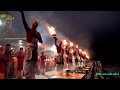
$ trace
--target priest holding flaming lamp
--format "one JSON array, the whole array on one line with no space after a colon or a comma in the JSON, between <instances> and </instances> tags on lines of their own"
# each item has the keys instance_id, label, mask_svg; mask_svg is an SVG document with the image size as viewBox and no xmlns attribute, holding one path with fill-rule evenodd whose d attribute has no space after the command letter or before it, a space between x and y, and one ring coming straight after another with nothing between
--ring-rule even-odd
<instances>
[{"instance_id":1,"label":"priest holding flaming lamp","mask_svg":"<svg viewBox=\"0 0 120 90\"><path fill-rule=\"evenodd\" d=\"M59 42L59 45L57 45L57 40L55 28L51 26L49 26L47 27L52 37L53 37L55 41L55 45L57 50L58 56L58 60L57 58L58 62L57 64L64 64L63 63L63 55L64 51L62 47L62 41ZM62 69L62 65L59 65L60 67L59 69ZM58 65L57 65L57 66L58 66Z\"/></svg>"},{"instance_id":2,"label":"priest holding flaming lamp","mask_svg":"<svg viewBox=\"0 0 120 90\"><path fill-rule=\"evenodd\" d=\"M80 68L81 64L82 60L81 61L82 57L81 54L82 50L80 49L79 48L78 55L79 53L79 58L78 63Z\"/></svg>"},{"instance_id":3,"label":"priest holding flaming lamp","mask_svg":"<svg viewBox=\"0 0 120 90\"><path fill-rule=\"evenodd\" d=\"M74 68L75 66L75 62L74 51L74 47L72 42L70 42L70 48L71 46L70 52L72 55L72 62Z\"/></svg>"},{"instance_id":4,"label":"priest holding flaming lamp","mask_svg":"<svg viewBox=\"0 0 120 90\"><path fill-rule=\"evenodd\" d=\"M79 53L79 49L77 44L75 47L75 55L76 53L75 58L75 65L78 66L79 58L80 60Z\"/></svg>"},{"instance_id":5,"label":"priest holding flaming lamp","mask_svg":"<svg viewBox=\"0 0 120 90\"><path fill-rule=\"evenodd\" d=\"M67 57L68 57L66 50L67 50L67 44L68 46L67 40L63 40L63 46L64 52L63 56L64 60L64 68L66 68L67 67L68 69L67 61Z\"/></svg>"}]
</instances>

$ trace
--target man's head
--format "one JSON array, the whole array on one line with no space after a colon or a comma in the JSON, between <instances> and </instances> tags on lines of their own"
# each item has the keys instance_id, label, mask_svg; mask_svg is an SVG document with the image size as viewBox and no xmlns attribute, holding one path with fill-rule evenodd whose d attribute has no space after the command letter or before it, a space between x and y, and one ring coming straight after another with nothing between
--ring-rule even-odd
<instances>
[{"instance_id":1,"label":"man's head","mask_svg":"<svg viewBox=\"0 0 120 90\"><path fill-rule=\"evenodd\" d=\"M6 49L10 49L11 45L10 44L6 44Z\"/></svg>"},{"instance_id":2,"label":"man's head","mask_svg":"<svg viewBox=\"0 0 120 90\"><path fill-rule=\"evenodd\" d=\"M60 41L59 43L60 47L62 45L62 41Z\"/></svg>"},{"instance_id":3,"label":"man's head","mask_svg":"<svg viewBox=\"0 0 120 90\"><path fill-rule=\"evenodd\" d=\"M35 28L35 30L38 26L38 24L36 20L33 20L32 23L32 28Z\"/></svg>"},{"instance_id":4,"label":"man's head","mask_svg":"<svg viewBox=\"0 0 120 90\"><path fill-rule=\"evenodd\" d=\"M6 48L3 46L0 47L0 52L4 53Z\"/></svg>"},{"instance_id":5,"label":"man's head","mask_svg":"<svg viewBox=\"0 0 120 90\"><path fill-rule=\"evenodd\" d=\"M44 55L44 52L42 52L42 55Z\"/></svg>"},{"instance_id":6,"label":"man's head","mask_svg":"<svg viewBox=\"0 0 120 90\"><path fill-rule=\"evenodd\" d=\"M23 48L20 48L20 51L23 51Z\"/></svg>"}]
</instances>

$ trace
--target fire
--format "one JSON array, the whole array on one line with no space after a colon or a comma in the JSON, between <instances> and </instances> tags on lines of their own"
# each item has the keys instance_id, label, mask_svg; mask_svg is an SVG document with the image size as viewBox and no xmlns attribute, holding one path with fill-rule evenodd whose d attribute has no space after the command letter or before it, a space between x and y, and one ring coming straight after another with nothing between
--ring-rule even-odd
<instances>
[{"instance_id":1,"label":"fire","mask_svg":"<svg viewBox=\"0 0 120 90\"><path fill-rule=\"evenodd\" d=\"M71 48L70 53L73 53L75 51L72 49Z\"/></svg>"},{"instance_id":2,"label":"fire","mask_svg":"<svg viewBox=\"0 0 120 90\"><path fill-rule=\"evenodd\" d=\"M63 45L67 45L68 44L66 40L63 40Z\"/></svg>"},{"instance_id":3,"label":"fire","mask_svg":"<svg viewBox=\"0 0 120 90\"><path fill-rule=\"evenodd\" d=\"M67 46L63 46L64 50L66 47Z\"/></svg>"},{"instance_id":4,"label":"fire","mask_svg":"<svg viewBox=\"0 0 120 90\"><path fill-rule=\"evenodd\" d=\"M78 48L78 45L76 45L76 48Z\"/></svg>"},{"instance_id":5,"label":"fire","mask_svg":"<svg viewBox=\"0 0 120 90\"><path fill-rule=\"evenodd\" d=\"M70 42L70 46L73 46L73 44L74 43Z\"/></svg>"},{"instance_id":6,"label":"fire","mask_svg":"<svg viewBox=\"0 0 120 90\"><path fill-rule=\"evenodd\" d=\"M87 58L89 59L89 56L87 54L86 57Z\"/></svg>"},{"instance_id":7,"label":"fire","mask_svg":"<svg viewBox=\"0 0 120 90\"><path fill-rule=\"evenodd\" d=\"M86 55L86 52L84 52L82 53Z\"/></svg>"},{"instance_id":8,"label":"fire","mask_svg":"<svg viewBox=\"0 0 120 90\"><path fill-rule=\"evenodd\" d=\"M80 50L79 48L79 52L82 52L81 48Z\"/></svg>"},{"instance_id":9,"label":"fire","mask_svg":"<svg viewBox=\"0 0 120 90\"><path fill-rule=\"evenodd\" d=\"M48 29L50 33L50 35L55 36L56 36L56 32L54 27L50 26L47 26Z\"/></svg>"}]
</instances>

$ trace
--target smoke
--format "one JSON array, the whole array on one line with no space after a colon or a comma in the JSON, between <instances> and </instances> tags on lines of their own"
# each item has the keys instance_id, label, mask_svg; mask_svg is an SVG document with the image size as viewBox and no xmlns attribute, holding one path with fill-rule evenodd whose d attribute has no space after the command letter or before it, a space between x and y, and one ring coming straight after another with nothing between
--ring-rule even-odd
<instances>
[{"instance_id":1,"label":"smoke","mask_svg":"<svg viewBox=\"0 0 120 90\"><path fill-rule=\"evenodd\" d=\"M52 26L50 22L49 24L49 21L52 20L51 18L55 17L54 12L50 11L25 11L26 18L28 22L28 25L31 25L32 20L35 20L33 19L37 20L39 25L37 29L41 34L42 38L44 42L44 44L51 45L55 44L54 43L54 40L53 39L50 35L48 31L46 26L47 24ZM88 30L77 31L79 32L77 34L75 31L71 31L67 30L69 28L66 28L66 31L60 30L58 29L56 30L57 34L58 41L65 39L74 43L75 44L79 45L79 46L84 52L85 50L87 54L91 56L92 55L94 54L91 48L92 38L92 36L87 32ZM55 26L53 23L53 27L55 27L56 29L57 25L56 27L57 23L58 25L63 23L62 22L58 17L56 20L57 20L56 22L54 18L53 22L56 24ZM70 26L69 27L73 28L73 30L77 28ZM62 25L63 27L66 25Z\"/></svg>"},{"instance_id":2,"label":"smoke","mask_svg":"<svg viewBox=\"0 0 120 90\"><path fill-rule=\"evenodd\" d=\"M92 35L88 32L84 30L85 31L80 31L78 35L74 36L76 37L76 40L74 40L79 46L80 48L88 54L89 57L90 55L90 57L94 55L94 52L92 50L91 45L93 41L93 39Z\"/></svg>"},{"instance_id":3,"label":"smoke","mask_svg":"<svg viewBox=\"0 0 120 90\"><path fill-rule=\"evenodd\" d=\"M27 24L30 25L33 19L34 20L38 20L36 21L40 24L39 25L37 29L41 34L42 37L45 44L53 45L54 41L50 34L49 33L47 29L46 25L50 25L50 26L52 25L47 22L49 18L52 18L50 17L54 14L53 13L52 11L47 11L43 12L45 11L37 12L39 11L34 11L34 14L33 11L26 11L25 14L25 15L29 17L27 18L29 23ZM65 39L69 40L67 37L66 38L62 32L59 32L59 30L57 30L57 35L58 41Z\"/></svg>"}]
</instances>

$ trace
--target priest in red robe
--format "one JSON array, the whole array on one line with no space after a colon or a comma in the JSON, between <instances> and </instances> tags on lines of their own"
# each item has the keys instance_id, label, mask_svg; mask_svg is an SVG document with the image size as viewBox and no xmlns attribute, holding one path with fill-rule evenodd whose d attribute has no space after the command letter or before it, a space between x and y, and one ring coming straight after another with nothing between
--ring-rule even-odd
<instances>
[{"instance_id":1,"label":"priest in red robe","mask_svg":"<svg viewBox=\"0 0 120 90\"><path fill-rule=\"evenodd\" d=\"M40 34L36 29L38 26L38 24L36 20L33 20L32 24L32 28L29 28L27 23L25 19L25 17L23 11L19 11L21 12L22 20L26 33L26 38L27 40L25 54L25 62L24 66L25 64L24 71L26 80L27 79L35 79L35 73L36 67L38 56L37 50L38 48L38 40L40 43L44 43L43 42L42 38Z\"/></svg>"}]
</instances>

